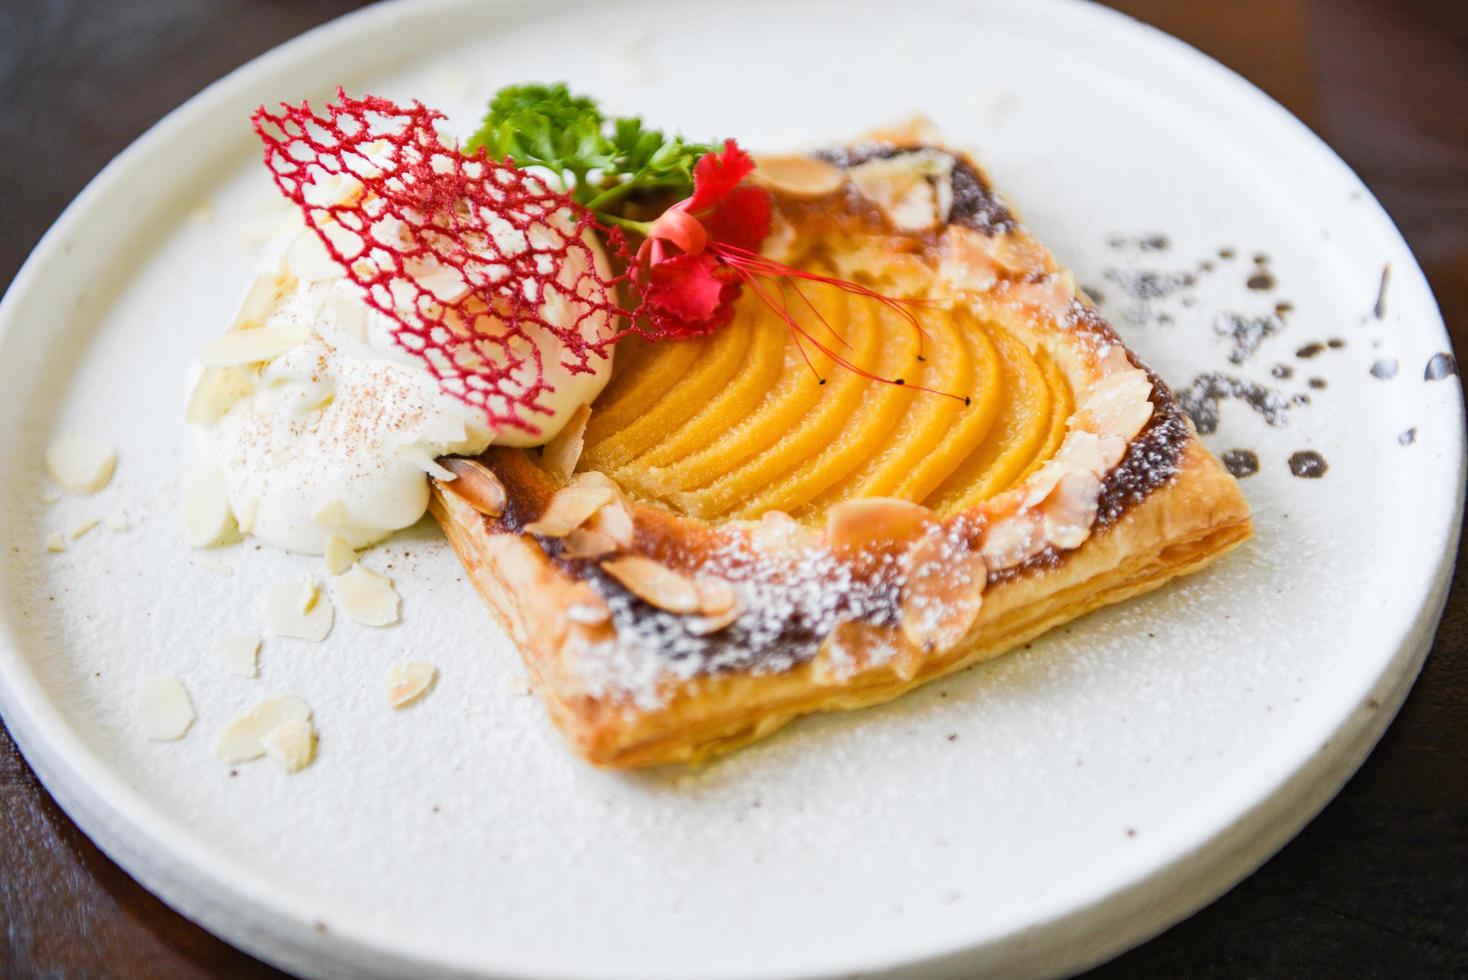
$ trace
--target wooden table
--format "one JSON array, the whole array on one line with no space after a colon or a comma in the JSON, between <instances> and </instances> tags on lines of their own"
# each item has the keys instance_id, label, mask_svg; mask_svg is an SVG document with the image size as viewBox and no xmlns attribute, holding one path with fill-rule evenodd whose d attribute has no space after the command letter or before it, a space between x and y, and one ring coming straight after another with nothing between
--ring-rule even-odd
<instances>
[{"instance_id":1,"label":"wooden table","mask_svg":"<svg viewBox=\"0 0 1468 980\"><path fill-rule=\"evenodd\" d=\"M1151 942L1095 972L1102 977L1207 976L1468 976L1468 621L1468 594L1461 551L1455 583L1432 656L1405 707L1365 766L1321 815L1272 861L1218 902ZM1113 4L1192 43L1253 80L1323 136L1370 185L1404 232L1432 282L1460 352L1468 342L1468 2L1458 0L1233 0L1212 3L1118 0ZM307 28L359 5L349 0L160 0L107 4L77 0L0 4L0 285L7 285L44 230L91 176L161 115L231 68ZM102 855L58 809L0 729L0 976L262 977L276 974L173 913Z\"/></svg>"}]
</instances>

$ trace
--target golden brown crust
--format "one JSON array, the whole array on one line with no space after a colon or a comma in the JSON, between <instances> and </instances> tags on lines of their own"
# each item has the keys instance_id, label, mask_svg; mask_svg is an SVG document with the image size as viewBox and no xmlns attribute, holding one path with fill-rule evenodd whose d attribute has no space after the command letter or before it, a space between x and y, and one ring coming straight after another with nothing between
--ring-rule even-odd
<instances>
[{"instance_id":1,"label":"golden brown crust","mask_svg":"<svg viewBox=\"0 0 1468 980\"><path fill-rule=\"evenodd\" d=\"M493 449L479 460L504 486L475 488L486 476L465 461L444 460L459 479L434 485L432 507L473 582L519 647L557 727L581 756L598 765L621 768L700 760L764 737L801 714L854 708L885 701L945 673L991 658L1059 624L1197 569L1249 537L1249 510L1237 484L1200 442L1166 386L1139 365L1046 251L1015 223L972 160L953 153L978 181L962 213L930 230L896 232L872 206L838 196L780 202L799 235L840 235L847 246L835 261L843 274L870 264L944 279L957 303L970 303L1020 341L1053 357L1078 395L1065 443L1048 464L1005 493L948 518L921 524L887 548L847 555L814 530L789 523L711 525L650 504L622 501L634 529L625 551L661 562L679 587L739 587L747 608L729 612L706 636L605 573L594 559L571 558L563 538L521 534L526 524L541 520L562 482L536 463L534 451ZM918 127L891 135L887 150L847 151L843 167L902 146L931 146L932 138ZM927 577L915 557L921 550L942 573ZM810 609L786 594L820 597Z\"/></svg>"}]
</instances>

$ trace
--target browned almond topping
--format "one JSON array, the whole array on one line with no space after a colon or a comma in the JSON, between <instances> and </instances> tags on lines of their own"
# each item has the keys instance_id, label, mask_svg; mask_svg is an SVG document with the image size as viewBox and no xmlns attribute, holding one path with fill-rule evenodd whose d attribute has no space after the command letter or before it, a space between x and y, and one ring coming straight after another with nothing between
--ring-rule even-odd
<instances>
[{"instance_id":1,"label":"browned almond topping","mask_svg":"<svg viewBox=\"0 0 1468 980\"><path fill-rule=\"evenodd\" d=\"M437 484L443 489L454 494L480 514L490 517L498 517L503 515L507 501L507 492L502 482L489 468L477 460L461 458L446 457L439 461L442 466L455 474L456 479Z\"/></svg>"},{"instance_id":2,"label":"browned almond topping","mask_svg":"<svg viewBox=\"0 0 1468 980\"><path fill-rule=\"evenodd\" d=\"M607 487L584 485L567 485L554 494L539 519L524 526L524 533L549 537L562 538L583 524L598 510L613 499L615 492Z\"/></svg>"},{"instance_id":3,"label":"browned almond topping","mask_svg":"<svg viewBox=\"0 0 1468 980\"><path fill-rule=\"evenodd\" d=\"M906 581L902 591L902 632L909 642L925 653L951 649L969 633L981 610L988 571L984 557L980 554L954 545L939 535L930 535L919 540L908 553Z\"/></svg>"},{"instance_id":4,"label":"browned almond topping","mask_svg":"<svg viewBox=\"0 0 1468 980\"><path fill-rule=\"evenodd\" d=\"M567 480L574 471L582 453L585 429L591 414L590 406L583 404L572 414L561 431L544 446L541 457L542 466L561 480Z\"/></svg>"},{"instance_id":5,"label":"browned almond topping","mask_svg":"<svg viewBox=\"0 0 1468 980\"><path fill-rule=\"evenodd\" d=\"M840 502L828 510L825 535L828 546L838 550L854 550L867 547L880 548L907 541L920 534L934 519L934 513L921 505L894 498L868 498Z\"/></svg>"},{"instance_id":6,"label":"browned almond topping","mask_svg":"<svg viewBox=\"0 0 1468 980\"><path fill-rule=\"evenodd\" d=\"M566 615L572 622L586 626L601 626L610 620L610 610L603 598L587 582L578 582L572 589Z\"/></svg>"},{"instance_id":7,"label":"browned almond topping","mask_svg":"<svg viewBox=\"0 0 1468 980\"><path fill-rule=\"evenodd\" d=\"M585 528L575 528L564 537L561 555L569 559L578 559L599 558L617 551L617 543L605 534Z\"/></svg>"},{"instance_id":8,"label":"browned almond topping","mask_svg":"<svg viewBox=\"0 0 1468 980\"><path fill-rule=\"evenodd\" d=\"M714 634L728 627L740 616L741 610L737 604L718 614L708 614L691 617L685 622L685 627L689 633L698 636L705 636Z\"/></svg>"},{"instance_id":9,"label":"browned almond topping","mask_svg":"<svg viewBox=\"0 0 1468 980\"><path fill-rule=\"evenodd\" d=\"M753 177L756 181L776 190L792 196L811 197L823 196L835 192L846 182L845 172L831 163L817 158L801 155L779 155L758 157Z\"/></svg>"},{"instance_id":10,"label":"browned almond topping","mask_svg":"<svg viewBox=\"0 0 1468 980\"><path fill-rule=\"evenodd\" d=\"M700 612L707 616L721 615L738 606L739 602L738 594L728 583L721 580L708 578L698 578L694 584L699 598Z\"/></svg>"},{"instance_id":11,"label":"browned almond topping","mask_svg":"<svg viewBox=\"0 0 1468 980\"><path fill-rule=\"evenodd\" d=\"M700 607L699 595L692 580L652 559L640 556L628 556L602 562L600 567L638 597L652 605L669 612L687 614L698 612Z\"/></svg>"},{"instance_id":12,"label":"browned almond topping","mask_svg":"<svg viewBox=\"0 0 1468 980\"><path fill-rule=\"evenodd\" d=\"M621 548L630 548L634 540L634 526L631 512L622 500L615 500L600 509L588 522L588 526L593 530L610 538Z\"/></svg>"}]
</instances>

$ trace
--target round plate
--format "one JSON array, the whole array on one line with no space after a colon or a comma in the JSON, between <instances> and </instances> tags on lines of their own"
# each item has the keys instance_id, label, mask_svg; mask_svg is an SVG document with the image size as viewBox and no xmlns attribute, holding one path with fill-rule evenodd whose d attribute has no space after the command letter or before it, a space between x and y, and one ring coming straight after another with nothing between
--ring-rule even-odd
<instances>
[{"instance_id":1,"label":"round plate","mask_svg":"<svg viewBox=\"0 0 1468 980\"><path fill-rule=\"evenodd\" d=\"M1253 869L1318 810L1362 760L1415 677L1442 604L1462 506L1463 424L1458 379L1424 380L1429 360L1449 345L1425 281L1387 216L1334 155L1260 92L1178 42L1087 3L755 0L738 4L463 2L378 6L302 37L215 84L154 128L89 186L36 250L0 310L0 456L3 460L0 705L27 757L68 812L115 860L181 912L263 958L304 973L613 977L786 977L893 971L930 976L1067 972L1113 954L1194 910ZM177 486L191 459L181 411L189 358L224 326L258 256L239 236L272 200L247 117L259 102L327 96L335 85L441 106L464 135L490 92L514 80L557 79L692 136L735 134L755 149L822 143L920 109L980 153L995 179L1146 359L1205 410L1219 394L1214 450L1252 450L1259 470L1242 481L1257 518L1256 538L1202 574L1069 625L1011 655L870 711L813 719L701 771L594 772L566 753L535 700L516 690L522 669L435 530L423 525L365 559L398 580L405 620L381 631L341 621L326 644L267 639L257 681L230 676L210 650L217 635L258 632L265 584L322 572L317 562L241 545L206 558L185 548L176 519ZM211 758L212 734L242 707L271 692L295 692L313 706L322 741L315 765L291 777L267 762L229 768ZM101 495L41 504L43 446L69 428L96 434L119 449L117 477ZM177 743L146 742L135 719L134 687L147 674L179 675L199 711L193 732ZM415 657L439 666L438 687L410 711L385 708L386 666ZM124 512L130 531L97 530L48 555L46 536ZM1292 454L1315 451L1329 468L1315 479L1291 475Z\"/></svg>"}]
</instances>

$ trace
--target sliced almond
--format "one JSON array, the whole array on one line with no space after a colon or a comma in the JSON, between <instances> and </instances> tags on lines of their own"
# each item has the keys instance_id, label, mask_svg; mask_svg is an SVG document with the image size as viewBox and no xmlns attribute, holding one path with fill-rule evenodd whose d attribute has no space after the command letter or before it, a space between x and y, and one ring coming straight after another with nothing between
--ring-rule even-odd
<instances>
[{"instance_id":1,"label":"sliced almond","mask_svg":"<svg viewBox=\"0 0 1468 980\"><path fill-rule=\"evenodd\" d=\"M354 564L348 571L333 580L334 595L343 612L352 620L370 626L386 626L398 621L400 598L393 587L391 579L369 570L359 564Z\"/></svg>"},{"instance_id":2,"label":"sliced almond","mask_svg":"<svg viewBox=\"0 0 1468 980\"><path fill-rule=\"evenodd\" d=\"M1097 515L1101 484L1096 474L1085 470L1075 470L1065 476L1041 506L1043 526L1046 538L1057 548L1072 549L1080 546L1089 536Z\"/></svg>"},{"instance_id":3,"label":"sliced almond","mask_svg":"<svg viewBox=\"0 0 1468 980\"><path fill-rule=\"evenodd\" d=\"M224 664L231 673L245 677L255 677L258 673L258 656L262 641L260 637L244 636L218 638L215 644L216 655Z\"/></svg>"},{"instance_id":4,"label":"sliced almond","mask_svg":"<svg viewBox=\"0 0 1468 980\"><path fill-rule=\"evenodd\" d=\"M613 553L619 549L617 543L606 535L583 527L574 529L564 537L560 556L569 559L579 559L600 558Z\"/></svg>"},{"instance_id":5,"label":"sliced almond","mask_svg":"<svg viewBox=\"0 0 1468 980\"><path fill-rule=\"evenodd\" d=\"M67 548L67 544L65 536L58 532L53 532L47 536L45 544L47 551L51 553L60 553L65 552Z\"/></svg>"},{"instance_id":6,"label":"sliced almond","mask_svg":"<svg viewBox=\"0 0 1468 980\"><path fill-rule=\"evenodd\" d=\"M623 500L618 499L601 507L588 522L587 526L592 530L609 538L620 548L630 548L634 542L635 534L633 519L629 508Z\"/></svg>"},{"instance_id":7,"label":"sliced almond","mask_svg":"<svg viewBox=\"0 0 1468 980\"><path fill-rule=\"evenodd\" d=\"M816 547L820 542L820 532L801 524L782 511L772 510L762 514L758 521L748 524L751 544L761 550L777 551L806 549Z\"/></svg>"},{"instance_id":8,"label":"sliced almond","mask_svg":"<svg viewBox=\"0 0 1468 980\"><path fill-rule=\"evenodd\" d=\"M259 740L264 752L288 773L295 773L309 765L314 759L316 736L310 721L295 720L284 722L270 730Z\"/></svg>"},{"instance_id":9,"label":"sliced almond","mask_svg":"<svg viewBox=\"0 0 1468 980\"><path fill-rule=\"evenodd\" d=\"M705 615L721 615L738 606L739 602L739 595L730 584L722 580L704 577L695 579L694 584L699 600L699 611Z\"/></svg>"},{"instance_id":10,"label":"sliced almond","mask_svg":"<svg viewBox=\"0 0 1468 980\"><path fill-rule=\"evenodd\" d=\"M255 376L249 367L241 366L205 368L199 377L190 396L185 414L186 421L191 424L206 425L213 423L228 412L236 403L255 390Z\"/></svg>"},{"instance_id":11,"label":"sliced almond","mask_svg":"<svg viewBox=\"0 0 1468 980\"><path fill-rule=\"evenodd\" d=\"M837 550L881 549L905 542L917 536L936 519L934 513L929 509L908 501L892 498L867 498L840 502L830 507L827 513L825 537L828 545Z\"/></svg>"},{"instance_id":12,"label":"sliced almond","mask_svg":"<svg viewBox=\"0 0 1468 980\"><path fill-rule=\"evenodd\" d=\"M259 498L252 497L245 500L237 507L232 507L237 527L241 534L247 534L252 533L258 516L259 504Z\"/></svg>"},{"instance_id":13,"label":"sliced almond","mask_svg":"<svg viewBox=\"0 0 1468 980\"><path fill-rule=\"evenodd\" d=\"M844 621L837 624L826 637L810 666L810 677L814 683L824 686L844 684L855 675L869 670L878 664L891 662L902 655L904 643L894 630L862 622Z\"/></svg>"},{"instance_id":14,"label":"sliced almond","mask_svg":"<svg viewBox=\"0 0 1468 980\"><path fill-rule=\"evenodd\" d=\"M389 670L388 704L392 709L400 708L416 700L429 690L436 678L436 669L430 664L419 660L406 663L392 665Z\"/></svg>"},{"instance_id":15,"label":"sliced almond","mask_svg":"<svg viewBox=\"0 0 1468 980\"><path fill-rule=\"evenodd\" d=\"M213 341L199 354L199 361L207 367L229 367L268 361L305 341L310 335L310 331L304 328L288 327L255 327L224 334Z\"/></svg>"},{"instance_id":16,"label":"sliced almond","mask_svg":"<svg viewBox=\"0 0 1468 980\"><path fill-rule=\"evenodd\" d=\"M1048 543L1039 515L1032 508L1023 508L990 522L984 532L981 550L990 571L996 571L1017 566L1042 551Z\"/></svg>"},{"instance_id":17,"label":"sliced almond","mask_svg":"<svg viewBox=\"0 0 1468 980\"><path fill-rule=\"evenodd\" d=\"M901 601L901 629L907 640L925 653L950 649L959 643L969 632L981 611L988 570L984 555L953 544L940 535L929 535L917 541L907 555L906 572Z\"/></svg>"},{"instance_id":18,"label":"sliced almond","mask_svg":"<svg viewBox=\"0 0 1468 980\"><path fill-rule=\"evenodd\" d=\"M315 583L287 582L270 585L265 594L265 618L267 630L274 635L298 638L320 643L330 632L335 617L331 602L319 601Z\"/></svg>"},{"instance_id":19,"label":"sliced almond","mask_svg":"<svg viewBox=\"0 0 1468 980\"><path fill-rule=\"evenodd\" d=\"M357 561L358 556L345 539L338 535L332 534L327 538L324 550L324 559L328 573L334 576L345 574Z\"/></svg>"},{"instance_id":20,"label":"sliced almond","mask_svg":"<svg viewBox=\"0 0 1468 980\"><path fill-rule=\"evenodd\" d=\"M308 285L315 282L341 278L342 269L328 252L316 234L307 232L301 235L291 247L286 257L286 263L291 273L303 284Z\"/></svg>"},{"instance_id":21,"label":"sliced almond","mask_svg":"<svg viewBox=\"0 0 1468 980\"><path fill-rule=\"evenodd\" d=\"M1154 412L1150 397L1154 386L1144 370L1133 369L1108 375L1095 382L1087 396L1078 419L1081 425L1101 436L1115 436L1129 442L1145 425Z\"/></svg>"},{"instance_id":22,"label":"sliced almond","mask_svg":"<svg viewBox=\"0 0 1468 980\"><path fill-rule=\"evenodd\" d=\"M149 739L167 741L179 739L188 731L196 717L195 712L187 693L180 681L173 677L148 677L140 684L138 695L139 715L144 732Z\"/></svg>"},{"instance_id":23,"label":"sliced almond","mask_svg":"<svg viewBox=\"0 0 1468 980\"><path fill-rule=\"evenodd\" d=\"M569 478L567 486L585 486L605 488L612 491L614 495L620 495L621 489L614 480L599 470L588 470L580 473L576 473Z\"/></svg>"},{"instance_id":24,"label":"sliced almond","mask_svg":"<svg viewBox=\"0 0 1468 980\"><path fill-rule=\"evenodd\" d=\"M738 619L742 612L740 606L736 605L720 613L714 614L703 614L691 617L684 621L685 629L690 633L697 636L705 636L714 634L726 628Z\"/></svg>"},{"instance_id":25,"label":"sliced almond","mask_svg":"<svg viewBox=\"0 0 1468 980\"><path fill-rule=\"evenodd\" d=\"M539 519L524 526L523 533L548 537L564 537L587 521L598 510L613 499L614 491L604 487L585 485L567 485L554 494Z\"/></svg>"},{"instance_id":26,"label":"sliced almond","mask_svg":"<svg viewBox=\"0 0 1468 980\"><path fill-rule=\"evenodd\" d=\"M818 197L833 193L841 188L846 181L846 174L842 169L827 161L814 157L796 154L758 157L751 179L772 189L794 197Z\"/></svg>"},{"instance_id":27,"label":"sliced almond","mask_svg":"<svg viewBox=\"0 0 1468 980\"><path fill-rule=\"evenodd\" d=\"M586 626L599 626L608 622L612 616L605 600L587 583L583 581L576 584L573 588L567 610L567 618L575 623Z\"/></svg>"},{"instance_id":28,"label":"sliced almond","mask_svg":"<svg viewBox=\"0 0 1468 980\"><path fill-rule=\"evenodd\" d=\"M182 500L182 515L186 539L191 546L198 548L210 547L226 543L238 537L237 528L229 503L225 474L218 466L204 465L194 472L185 487Z\"/></svg>"},{"instance_id":29,"label":"sliced almond","mask_svg":"<svg viewBox=\"0 0 1468 980\"><path fill-rule=\"evenodd\" d=\"M542 451L541 461L544 468L561 480L567 480L574 471L582 453L585 429L591 414L590 406L583 404L574 411L558 434L546 443Z\"/></svg>"},{"instance_id":30,"label":"sliced almond","mask_svg":"<svg viewBox=\"0 0 1468 980\"><path fill-rule=\"evenodd\" d=\"M233 573L231 566L207 554L194 555L191 563L221 577L231 577Z\"/></svg>"},{"instance_id":31,"label":"sliced almond","mask_svg":"<svg viewBox=\"0 0 1468 980\"><path fill-rule=\"evenodd\" d=\"M89 494L99 491L110 481L116 466L116 454L110 447L87 435L73 432L65 435L51 444L46 451L45 457L48 473L54 482L72 493Z\"/></svg>"},{"instance_id":32,"label":"sliced almond","mask_svg":"<svg viewBox=\"0 0 1468 980\"><path fill-rule=\"evenodd\" d=\"M699 596L692 580L657 561L643 556L627 556L602 562L600 567L639 598L660 609L673 613L686 614L697 612L699 608Z\"/></svg>"},{"instance_id":33,"label":"sliced almond","mask_svg":"<svg viewBox=\"0 0 1468 980\"><path fill-rule=\"evenodd\" d=\"M262 326L280 292L280 283L274 274L266 273L258 276L253 280L231 322L227 332L232 332Z\"/></svg>"},{"instance_id":34,"label":"sliced almond","mask_svg":"<svg viewBox=\"0 0 1468 980\"><path fill-rule=\"evenodd\" d=\"M288 694L264 699L228 723L217 735L214 745L215 755L223 761L233 763L253 760L265 754L266 749L263 743L264 738L277 728L290 723L310 723L311 709L299 698Z\"/></svg>"},{"instance_id":35,"label":"sliced almond","mask_svg":"<svg viewBox=\"0 0 1468 980\"><path fill-rule=\"evenodd\" d=\"M70 533L70 537L74 540L79 539L91 531L100 523L100 519L96 518L91 518L86 520L74 527Z\"/></svg>"},{"instance_id":36,"label":"sliced almond","mask_svg":"<svg viewBox=\"0 0 1468 980\"><path fill-rule=\"evenodd\" d=\"M130 529L131 523L127 514L125 511L117 511L107 517L104 523L108 530L117 533L125 532Z\"/></svg>"},{"instance_id":37,"label":"sliced almond","mask_svg":"<svg viewBox=\"0 0 1468 980\"><path fill-rule=\"evenodd\" d=\"M490 517L499 517L503 515L508 499L502 480L481 462L471 459L448 457L439 461L456 476L452 481L440 482L440 488L457 496L480 514Z\"/></svg>"}]
</instances>

